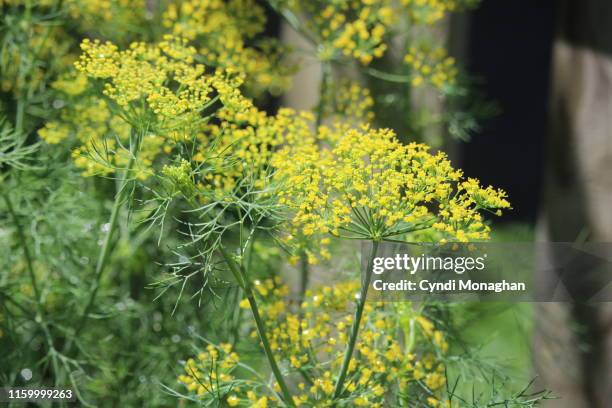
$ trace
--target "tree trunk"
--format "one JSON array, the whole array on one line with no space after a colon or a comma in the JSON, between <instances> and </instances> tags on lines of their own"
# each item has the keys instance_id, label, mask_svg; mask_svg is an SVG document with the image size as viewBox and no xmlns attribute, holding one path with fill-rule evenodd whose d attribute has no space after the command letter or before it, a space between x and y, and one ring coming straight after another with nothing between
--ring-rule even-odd
<instances>
[{"instance_id":1,"label":"tree trunk","mask_svg":"<svg viewBox=\"0 0 612 408\"><path fill-rule=\"evenodd\" d=\"M608 0L559 1L558 27L553 48L552 82L550 106L550 117L543 207L538 227L538 239L546 241L585 241L612 242L612 2ZM612 304L587 305L577 304L544 303L538 305L534 346L536 368L542 386L552 391L562 399L552 401L550 405L556 408L588 408L609 407L612 400ZM541 276L540 281L554 278Z\"/></svg>"}]
</instances>

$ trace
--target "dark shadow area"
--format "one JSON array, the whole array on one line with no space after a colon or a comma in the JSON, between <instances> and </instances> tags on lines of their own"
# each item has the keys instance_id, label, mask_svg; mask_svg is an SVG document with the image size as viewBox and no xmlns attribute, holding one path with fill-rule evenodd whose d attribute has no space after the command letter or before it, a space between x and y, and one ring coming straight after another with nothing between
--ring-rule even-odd
<instances>
[{"instance_id":1,"label":"dark shadow area","mask_svg":"<svg viewBox=\"0 0 612 408\"><path fill-rule=\"evenodd\" d=\"M612 55L612 42L608 39L612 37L612 27L609 23L612 19L612 1L608 0L582 0L578 1L572 0L559 0L559 6L560 26L564 28L559 33L563 40L574 45L584 47L600 52Z\"/></svg>"},{"instance_id":2,"label":"dark shadow area","mask_svg":"<svg viewBox=\"0 0 612 408\"><path fill-rule=\"evenodd\" d=\"M461 166L467 175L477 177L486 185L490 184L506 189L515 210L507 213L502 221L520 220L534 222L539 206L543 176L544 148L547 130L551 48L555 25L555 9L557 3L553 0L484 0L481 5L471 13L469 40L467 59L467 71L481 79L481 89L488 99L498 104L500 113L485 122L481 131L473 136L471 141L460 146Z\"/></svg>"}]
</instances>

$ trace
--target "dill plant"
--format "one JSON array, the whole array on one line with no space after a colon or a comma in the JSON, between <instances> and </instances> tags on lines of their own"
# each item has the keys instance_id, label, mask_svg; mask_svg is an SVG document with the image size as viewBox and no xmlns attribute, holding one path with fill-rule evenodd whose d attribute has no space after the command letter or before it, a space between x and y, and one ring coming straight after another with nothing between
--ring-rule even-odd
<instances>
[{"instance_id":1,"label":"dill plant","mask_svg":"<svg viewBox=\"0 0 612 408\"><path fill-rule=\"evenodd\" d=\"M333 287L309 287L310 265L326 264L340 241L368 241L372 260L381 242L463 242L488 239L490 227L482 213L498 214L510 206L503 192L463 176L444 155L420 143L402 143L393 130L375 127L376 96L360 82L334 79L347 66L372 79L413 88L428 86L449 99L466 91L456 64L443 48L429 41L418 41L402 51L398 72L383 71L377 63L392 49L391 40L405 25L430 26L451 12L472 6L474 1L362 1L314 2L233 0L129 2L118 0L56 1L7 0L2 6L2 113L8 117L0 123L0 158L3 205L0 230L3 250L0 301L0 343L13 351L3 358L2 382L21 386L20 366L37 368L37 383L73 387L82 405L168 406L178 397L206 406L489 406L493 404L536 406L547 394L529 395L524 391L505 397L493 387L491 402L468 401L455 393L445 372L452 361L452 332L433 306L366 304L369 273L360 285L352 278ZM291 58L299 53L265 34L266 14L274 11L313 45L321 65L320 103L307 113L285 108L267 114L258 103L287 89L299 64ZM279 272L285 262L300 263L301 287L295 300ZM206 347L185 362L176 387L176 362L188 354L185 330ZM155 286L158 292L140 290L166 270ZM267 377L258 358L262 350L272 376ZM166 393L150 393L166 383ZM198 298L198 309L185 294Z\"/></svg>"},{"instance_id":2,"label":"dill plant","mask_svg":"<svg viewBox=\"0 0 612 408\"><path fill-rule=\"evenodd\" d=\"M133 128L144 129L143 140L149 128L176 141L176 134L191 134L199 125L218 138L186 141L183 150L197 153L183 157L175 164L165 164L158 176L161 187L155 197L165 203L178 197L185 200L197 221L187 221L191 242L185 245L197 247L197 256L188 258L206 283L214 277L217 257L221 259L244 294L253 316L258 335L274 376L279 400L288 405L302 403L292 396L274 354L255 293L249 270L248 254L259 230L280 231L285 244L291 245L294 236L282 234L286 224L311 244L315 234L372 241L372 261L380 241L407 236L420 230L434 229L442 241L449 240L487 239L488 228L482 221L479 209L493 210L510 207L502 191L480 187L475 180L462 181L461 172L454 170L443 154L431 155L423 145L402 145L391 131L362 128L361 132L339 124L332 128L321 126L312 134L308 115L296 115L284 110L276 116L268 116L258 111L238 90L239 80L216 73L207 76L203 65L193 64L195 50L169 37L157 45L132 44L127 51L118 51L113 44L83 42L84 53L77 67L89 76L103 80L103 92ZM365 306L369 278L367 274L357 301L357 307L333 390L325 389L331 404L342 397ZM191 115L205 110L217 100L222 104L204 120ZM438 210L433 212L424 204L437 203ZM327 256L324 237L319 255ZM334 148L319 147L319 138ZM128 165L138 160L132 151ZM237 133L228 141L224 132ZM207 395L218 398L219 394L208 391ZM235 229L239 242L230 236ZM184 281L195 274L183 276Z\"/></svg>"}]
</instances>

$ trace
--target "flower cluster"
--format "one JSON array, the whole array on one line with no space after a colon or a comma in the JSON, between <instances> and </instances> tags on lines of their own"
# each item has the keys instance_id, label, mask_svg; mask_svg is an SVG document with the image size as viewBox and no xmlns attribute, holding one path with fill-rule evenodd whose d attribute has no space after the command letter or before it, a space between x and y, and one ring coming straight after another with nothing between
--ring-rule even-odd
<instances>
[{"instance_id":1,"label":"flower cluster","mask_svg":"<svg viewBox=\"0 0 612 408\"><path fill-rule=\"evenodd\" d=\"M289 289L276 278L255 282L254 287L262 302L262 308L271 345L277 358L284 363L289 377L295 377L296 393L293 397L296 407L326 407L338 402L342 406L381 407L385 404L403 401L421 394L426 395L431 406L441 406L441 391L446 382L443 364L439 358L447 352L448 346L443 335L430 320L408 308L386 308L383 304L369 303L365 306L362 330L349 366L345 391L336 401L332 398L338 369L341 365L353 318L352 307L354 296L359 290L359 282L345 282L308 291L298 310L292 311L286 299ZM249 375L239 380L251 385L247 389L230 374L239 358L232 354L228 346L217 348L208 345L207 351L185 365L185 374L178 378L193 394L206 401L221 400L232 406L278 406L278 399L274 394L275 385L258 384L256 377ZM409 344L399 338L397 321L401 317L415 322L411 326L417 332L408 334L417 344ZM240 305L248 309L246 298ZM257 333L253 332L252 337L257 339ZM226 347L225 354L219 350ZM210 369L216 365L220 369Z\"/></svg>"},{"instance_id":2,"label":"flower cluster","mask_svg":"<svg viewBox=\"0 0 612 408\"><path fill-rule=\"evenodd\" d=\"M170 154L178 143L191 144L191 160L197 164L205 162L212 170L198 175L193 181L200 189L230 191L248 168L254 179L264 176L271 166L279 189L279 201L294 213L287 239L314 263L319 256L328 257L326 234L355 238L374 239L396 238L425 229L437 232L436 240L487 240L489 230L481 217L480 209L495 210L510 207L502 191L482 188L473 179L463 183L461 171L453 169L444 153L431 154L427 146L418 144L402 145L392 131L372 129L366 125L357 129L341 123L312 130L313 118L309 113L298 114L286 108L271 116L257 109L239 90L244 76L225 71L207 74L205 66L195 61L196 50L184 40L169 36L157 44L134 43L124 52L113 44L85 40L82 45L84 53L76 64L81 73L102 81L105 100L97 97L82 98L76 105L77 117L73 120L81 145L74 152L78 166L85 168L87 174L113 171L107 160L89 160L85 153L93 151L115 152L113 165L126 164L130 153L117 147L129 137L130 128L145 129L136 168L141 178L147 178L147 169L160 153ZM367 94L354 85L341 92L334 108L356 115L363 114L369 105ZM58 142L70 133L70 126L50 121L40 133L48 142ZM222 106L210 114L217 120L205 120L203 112L214 100L216 94ZM82 88L80 79L73 82L62 80L57 86L71 85L65 92L78 93ZM343 99L352 100L364 96L365 101L352 107ZM322 245L315 250L313 244Z\"/></svg>"},{"instance_id":3,"label":"flower cluster","mask_svg":"<svg viewBox=\"0 0 612 408\"><path fill-rule=\"evenodd\" d=\"M419 47L411 47L405 56L403 61L412 69L412 85L417 87L427 82L436 88L442 90L456 84L457 74L458 72L456 67L454 58L448 56L445 48L439 47L432 49L426 46Z\"/></svg>"},{"instance_id":4,"label":"flower cluster","mask_svg":"<svg viewBox=\"0 0 612 408\"><path fill-rule=\"evenodd\" d=\"M48 122L38 131L38 135L46 142L50 144L57 144L66 140L75 139L76 145L72 152L72 156L77 167L82 169L85 176L113 173L113 165L124 165L128 159L126 150L121 148L121 144L128 141L130 130L129 124L119 117L114 115L106 101L96 96L82 95L87 88L87 78L83 75L62 77L51 85L63 94L67 101L71 101L71 109L63 109L60 118ZM141 156L141 164L144 159L150 160L154 155L148 143L144 149L148 151ZM143 172L140 177L145 177Z\"/></svg>"},{"instance_id":5,"label":"flower cluster","mask_svg":"<svg viewBox=\"0 0 612 408\"><path fill-rule=\"evenodd\" d=\"M356 81L342 80L329 86L326 93L323 97L321 102L324 108L324 117L331 118L333 122L345 121L357 123L370 123L374 118L374 114L373 110L374 102L370 90L361 86Z\"/></svg>"},{"instance_id":6,"label":"flower cluster","mask_svg":"<svg viewBox=\"0 0 612 408\"><path fill-rule=\"evenodd\" d=\"M115 167L126 163L130 153L122 147L128 140L131 128L142 132L138 159L135 167L138 177L144 179L152 174L151 165L158 155L171 153L178 143L192 140L193 134L198 134L206 125L206 109L214 103L217 97L222 103L225 114L251 109L252 105L237 89L241 82L222 71L208 73L205 66L194 61L196 50L187 44L185 40L167 35L163 40L156 44L132 43L128 49L121 51L114 43L84 40L81 46L84 52L75 64L79 72L59 79L53 84L70 103L70 109L63 109L62 120L49 122L38 133L48 143L57 143L70 136L74 135L79 144L73 152L77 166L83 168L86 175L111 173ZM87 93L96 83L86 81L88 77L101 83L103 96Z\"/></svg>"},{"instance_id":7,"label":"flower cluster","mask_svg":"<svg viewBox=\"0 0 612 408\"><path fill-rule=\"evenodd\" d=\"M277 40L256 37L264 31L266 20L265 13L262 7L252 0L208 0L204 1L184 0L170 3L164 13L162 24L172 34L187 39L197 47L201 59L206 65L240 72L246 75L248 88L256 94L267 91L277 94L290 86L290 78L294 71L294 67L286 61L285 55L290 51Z\"/></svg>"},{"instance_id":8,"label":"flower cluster","mask_svg":"<svg viewBox=\"0 0 612 408\"><path fill-rule=\"evenodd\" d=\"M360 1L350 0L301 2L293 0L281 1L282 6L296 15L305 15L309 18L302 23L308 33L319 46L319 58L324 61L333 59L352 58L367 66L372 60L382 57L390 46L388 42L391 35L398 27L402 20L402 16L406 16L412 25L433 25L447 14L473 5L475 0L402 0L398 2L389 0L368 0Z\"/></svg>"},{"instance_id":9,"label":"flower cluster","mask_svg":"<svg viewBox=\"0 0 612 408\"><path fill-rule=\"evenodd\" d=\"M319 255L308 251L310 259L315 262L317 255L328 256L324 245L328 242L327 233L339 237L380 240L414 237L418 231L437 231L433 239L441 242L487 240L489 229L482 217L480 210L494 211L511 207L504 192L491 187L482 188L474 178L464 182L462 172L454 169L444 153L431 153L426 145L414 143L403 145L391 130L364 127L357 129L321 127L317 135L297 146L288 145L281 148L271 160L277 170L276 176L283 181L286 188L280 192L280 202L286 205L294 212L293 223L295 227L289 241L300 235L311 238L322 236L323 249ZM329 147L319 147L322 139Z\"/></svg>"},{"instance_id":10,"label":"flower cluster","mask_svg":"<svg viewBox=\"0 0 612 408\"><path fill-rule=\"evenodd\" d=\"M123 43L129 39L146 32L153 16L149 2L142 0L44 0L37 1L16 0L0 0L0 4L8 14L5 23L12 28L3 32L3 46L0 52L0 89L4 92L25 93L31 95L38 94L34 99L40 103L42 96L49 98L55 96L48 85L69 72L77 55L73 52L78 48L78 44L84 32L89 36L106 38ZM49 111L35 115L49 116ZM51 105L52 100L45 103Z\"/></svg>"},{"instance_id":11,"label":"flower cluster","mask_svg":"<svg viewBox=\"0 0 612 408\"><path fill-rule=\"evenodd\" d=\"M448 13L453 12L466 7L473 7L479 0L401 0L401 4L406 8L410 20L417 23L422 23L431 25L440 20Z\"/></svg>"},{"instance_id":12,"label":"flower cluster","mask_svg":"<svg viewBox=\"0 0 612 408\"><path fill-rule=\"evenodd\" d=\"M172 129L188 123L198 123L200 114L211 100L212 86L212 76L205 74L205 66L201 64L194 64L195 49L187 45L185 40L166 35L163 41L153 45L142 43L132 43L127 50L119 51L117 46L109 42L104 43L86 40L80 45L84 52L75 64L77 69L90 77L104 80L104 94L126 113L128 121L133 125L138 123L150 108L155 116L151 119L156 120L157 126L166 129ZM148 105L144 110L143 104Z\"/></svg>"},{"instance_id":13,"label":"flower cluster","mask_svg":"<svg viewBox=\"0 0 612 408\"><path fill-rule=\"evenodd\" d=\"M234 88L237 92L219 109L214 113L216 120L204 123L196 129L190 149L193 153L189 158L195 167L205 167L206 171L194 171L191 180L190 192L200 195L200 202L211 194L218 198L224 197L238 186L246 176L257 189L266 186L269 182L270 162L280 147L288 145L299 146L312 135L311 125L313 121L313 115L308 112L297 112L288 108L281 108L276 115L269 115L257 109ZM163 168L167 170L177 168L184 169L186 161L182 159L180 164ZM174 183L184 191L187 186L183 183Z\"/></svg>"},{"instance_id":14,"label":"flower cluster","mask_svg":"<svg viewBox=\"0 0 612 408\"><path fill-rule=\"evenodd\" d=\"M304 13L312 17L306 22L307 29L314 34L321 45L319 56L322 60L329 60L340 57L354 58L366 66L375 58L380 58L389 47L385 42L385 37L392 25L397 22L397 14L394 9L393 2L388 0L372 0L362 1L344 0L331 2L323 1L317 1L301 2L290 0L283 5L297 14Z\"/></svg>"},{"instance_id":15,"label":"flower cluster","mask_svg":"<svg viewBox=\"0 0 612 408\"><path fill-rule=\"evenodd\" d=\"M235 406L239 405L260 408L267 408L269 400L273 402L277 399L273 396L264 396L258 397L254 391L261 387L256 381L242 379L237 380L234 374L240 361L238 354L232 350L231 344L222 344L218 346L209 344L206 349L198 354L197 358L187 360L184 366L185 374L179 376L178 381L186 386L188 391L199 397L223 400L230 406Z\"/></svg>"},{"instance_id":16,"label":"flower cluster","mask_svg":"<svg viewBox=\"0 0 612 408\"><path fill-rule=\"evenodd\" d=\"M272 117L254 107L253 102L244 96L239 88L244 85L249 73L233 70L232 65L241 65L242 61L234 61L224 70L218 68L213 72L205 65L198 62L201 56L196 48L183 38L166 34L162 41L153 44L133 43L124 51L112 42L84 40L81 45L83 53L75 64L78 72L63 75L52 84L60 92L69 107L62 110L61 120L50 121L38 133L47 143L58 143L72 135L79 142L73 152L77 166L83 168L85 175L112 173L116 167L126 163L129 153L121 147L127 143L131 127L144 133L135 168L137 176L143 180L154 173L149 167L160 153L168 155L180 144L192 144L194 154L189 158L198 164L209 158L213 166L227 160L228 155L241 162L232 168L223 167L222 171L209 173L199 181L201 187L214 187L225 191L232 188L236 179L244 172L243 163L258 169L268 160L273 148L284 142L292 112L284 111ZM223 11L233 10L247 19L240 7L222 2ZM103 96L86 91L101 86ZM258 31L254 26L246 32ZM207 120L214 113L216 120ZM96 81L88 82L88 77Z\"/></svg>"},{"instance_id":17,"label":"flower cluster","mask_svg":"<svg viewBox=\"0 0 612 408\"><path fill-rule=\"evenodd\" d=\"M223 191L227 191L233 188L238 180L243 176L245 169L249 169L253 176L262 182L274 154L283 145L299 146L313 134L310 127L313 121L313 115L307 111L298 113L291 109L285 108L280 109L276 115L268 115L252 106L243 110L234 109L230 111L223 109L217 114L222 120L218 123L206 125L201 136L201 142L197 147L196 159L203 158L210 149L214 149L215 155L208 160L213 167L223 170L208 173L202 187L208 186ZM234 166L221 165L228 162L234 162Z\"/></svg>"},{"instance_id":18,"label":"flower cluster","mask_svg":"<svg viewBox=\"0 0 612 408\"><path fill-rule=\"evenodd\" d=\"M144 25L152 17L152 13L148 9L148 5L146 0L66 0L63 5L69 15L79 26L81 30L85 32L90 31L100 32L108 36L118 33L129 33Z\"/></svg>"}]
</instances>

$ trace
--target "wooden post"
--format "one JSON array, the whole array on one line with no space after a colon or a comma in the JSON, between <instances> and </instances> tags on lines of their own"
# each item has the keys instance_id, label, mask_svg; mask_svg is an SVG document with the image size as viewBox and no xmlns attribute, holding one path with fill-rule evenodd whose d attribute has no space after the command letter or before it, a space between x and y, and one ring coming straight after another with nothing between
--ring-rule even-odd
<instances>
[{"instance_id":1,"label":"wooden post","mask_svg":"<svg viewBox=\"0 0 612 408\"><path fill-rule=\"evenodd\" d=\"M546 241L568 241L587 240L601 242L612 242L612 2L608 0L561 0L558 16L558 28L553 47L550 117L543 206L538 227L538 239ZM612 397L612 304L588 305L538 304L536 315L536 331L534 352L537 372L542 386L551 390L562 399L553 401L548 405L557 408L608 408ZM555 278L540 276L541 281Z\"/></svg>"}]
</instances>

